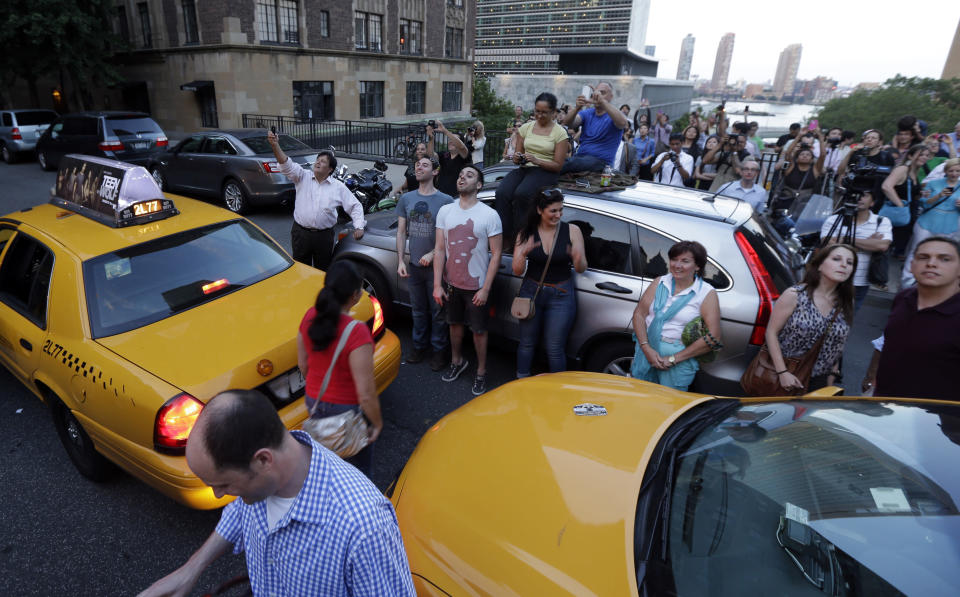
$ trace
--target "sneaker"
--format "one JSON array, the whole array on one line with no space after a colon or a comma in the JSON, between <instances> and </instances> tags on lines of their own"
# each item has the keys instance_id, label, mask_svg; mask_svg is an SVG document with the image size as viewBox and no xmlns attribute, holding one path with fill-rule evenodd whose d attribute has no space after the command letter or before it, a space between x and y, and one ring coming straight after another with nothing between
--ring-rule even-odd
<instances>
[{"instance_id":1,"label":"sneaker","mask_svg":"<svg viewBox=\"0 0 960 597\"><path fill-rule=\"evenodd\" d=\"M472 392L474 396L478 396L482 395L485 391L485 375L477 375L474 380L472 388Z\"/></svg>"},{"instance_id":2,"label":"sneaker","mask_svg":"<svg viewBox=\"0 0 960 597\"><path fill-rule=\"evenodd\" d=\"M439 351L434 351L430 363L430 367L434 372L438 372L444 369L448 362L447 352L444 349Z\"/></svg>"},{"instance_id":3,"label":"sneaker","mask_svg":"<svg viewBox=\"0 0 960 597\"><path fill-rule=\"evenodd\" d=\"M455 381L468 366L468 361L464 358L461 363L450 363L450 364L446 372L442 375L441 380L445 382L450 382Z\"/></svg>"},{"instance_id":4,"label":"sneaker","mask_svg":"<svg viewBox=\"0 0 960 597\"><path fill-rule=\"evenodd\" d=\"M415 348L406 356L406 362L410 364L414 364L419 363L423 361L429 349L421 349Z\"/></svg>"}]
</instances>

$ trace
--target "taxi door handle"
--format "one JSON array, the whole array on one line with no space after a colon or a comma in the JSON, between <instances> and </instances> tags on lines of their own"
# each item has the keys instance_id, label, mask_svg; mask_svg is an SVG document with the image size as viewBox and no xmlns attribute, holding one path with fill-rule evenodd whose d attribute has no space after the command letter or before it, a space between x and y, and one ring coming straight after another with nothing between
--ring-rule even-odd
<instances>
[{"instance_id":1,"label":"taxi door handle","mask_svg":"<svg viewBox=\"0 0 960 597\"><path fill-rule=\"evenodd\" d=\"M596 286L598 289L610 291L617 293L624 294L630 294L633 292L628 288L623 287L613 282L607 282L597 283Z\"/></svg>"},{"instance_id":2,"label":"taxi door handle","mask_svg":"<svg viewBox=\"0 0 960 597\"><path fill-rule=\"evenodd\" d=\"M29 351L32 351L32 344L25 339L21 338L19 341L20 345L24 348Z\"/></svg>"}]
</instances>

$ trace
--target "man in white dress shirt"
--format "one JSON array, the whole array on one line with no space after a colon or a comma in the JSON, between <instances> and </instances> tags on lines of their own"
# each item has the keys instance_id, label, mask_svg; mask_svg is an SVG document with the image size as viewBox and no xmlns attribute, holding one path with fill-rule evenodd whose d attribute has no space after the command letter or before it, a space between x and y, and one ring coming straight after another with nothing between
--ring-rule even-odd
<instances>
[{"instance_id":1,"label":"man in white dress shirt","mask_svg":"<svg viewBox=\"0 0 960 597\"><path fill-rule=\"evenodd\" d=\"M311 170L307 170L287 157L279 145L277 135L271 131L267 133L267 138L274 152L282 173L294 183L296 192L293 222L291 232L292 255L295 260L323 270L329 266L335 241L333 229L337 222L337 208L342 207L351 217L354 227L354 238L361 239L366 224L363 213L363 207L343 183L331 176L338 164L332 151L321 150Z\"/></svg>"}]
</instances>

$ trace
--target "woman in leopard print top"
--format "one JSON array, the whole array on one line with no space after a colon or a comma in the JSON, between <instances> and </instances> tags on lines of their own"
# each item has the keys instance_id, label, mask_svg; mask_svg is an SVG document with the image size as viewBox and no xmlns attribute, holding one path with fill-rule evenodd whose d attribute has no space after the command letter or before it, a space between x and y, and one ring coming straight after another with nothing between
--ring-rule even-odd
<instances>
[{"instance_id":1,"label":"woman in leopard print top","mask_svg":"<svg viewBox=\"0 0 960 597\"><path fill-rule=\"evenodd\" d=\"M811 349L827 330L827 335L817 357L807 390L812 390L833 384L839 372L839 361L852 323L854 294L852 275L856 269L857 259L855 248L844 244L835 244L820 250L809 262L803 282L785 291L775 304L766 332L766 344L773 362L777 369L781 386L787 391L802 388L804 383L786 369L784 357L799 357Z\"/></svg>"}]
</instances>

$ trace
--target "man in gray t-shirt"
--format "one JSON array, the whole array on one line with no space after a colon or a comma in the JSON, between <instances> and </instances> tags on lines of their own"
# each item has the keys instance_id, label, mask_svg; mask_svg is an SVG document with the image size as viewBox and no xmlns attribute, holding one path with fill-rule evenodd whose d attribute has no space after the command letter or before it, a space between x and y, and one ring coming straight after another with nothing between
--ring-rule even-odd
<instances>
[{"instance_id":1,"label":"man in gray t-shirt","mask_svg":"<svg viewBox=\"0 0 960 597\"><path fill-rule=\"evenodd\" d=\"M414 172L420 187L402 195L397 203L398 229L397 233L398 275L407 280L412 313L414 351L406 356L407 363L421 362L432 347L431 369L438 372L446 365L449 342L448 328L445 319L440 316L440 307L433 299L433 263L437 214L442 206L453 202L453 198L434 187L434 179L439 172L439 165L435 158L424 156L414 164ZM409 265L405 264L406 242L409 237Z\"/></svg>"}]
</instances>

